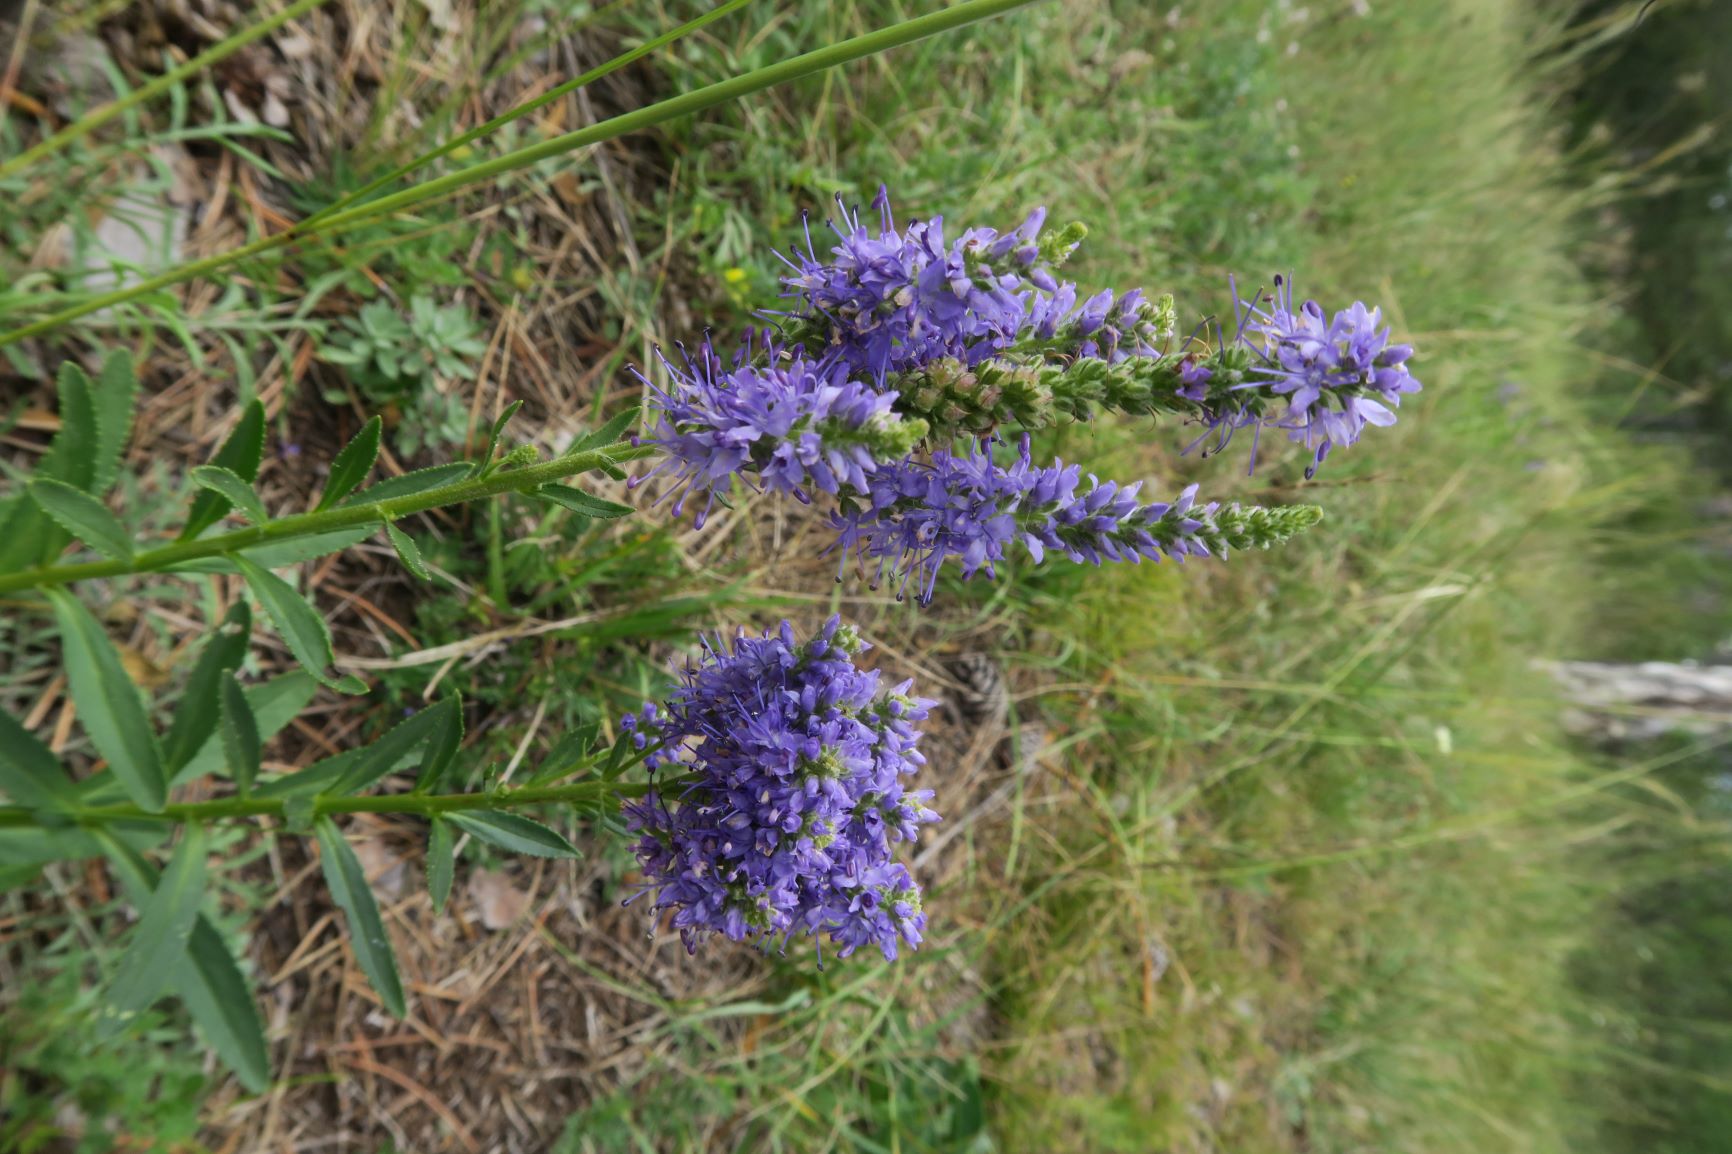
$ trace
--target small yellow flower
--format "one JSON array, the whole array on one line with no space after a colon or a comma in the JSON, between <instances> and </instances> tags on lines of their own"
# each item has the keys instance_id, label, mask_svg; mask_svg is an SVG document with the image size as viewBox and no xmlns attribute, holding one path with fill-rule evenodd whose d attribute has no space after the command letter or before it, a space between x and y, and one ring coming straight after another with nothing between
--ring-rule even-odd
<instances>
[{"instance_id":1,"label":"small yellow flower","mask_svg":"<svg viewBox=\"0 0 1732 1154\"><path fill-rule=\"evenodd\" d=\"M534 275L529 265L520 265L511 272L511 282L519 291L528 292L534 285Z\"/></svg>"},{"instance_id":2,"label":"small yellow flower","mask_svg":"<svg viewBox=\"0 0 1732 1154\"><path fill-rule=\"evenodd\" d=\"M742 267L734 266L724 271L723 278L729 285L738 286L747 280L749 275Z\"/></svg>"}]
</instances>

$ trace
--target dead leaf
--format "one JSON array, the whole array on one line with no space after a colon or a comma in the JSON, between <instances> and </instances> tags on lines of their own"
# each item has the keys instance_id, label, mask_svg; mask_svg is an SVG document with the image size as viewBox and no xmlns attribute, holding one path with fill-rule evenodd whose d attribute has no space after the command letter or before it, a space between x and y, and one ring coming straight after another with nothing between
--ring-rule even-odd
<instances>
[{"instance_id":1,"label":"dead leaf","mask_svg":"<svg viewBox=\"0 0 1732 1154\"><path fill-rule=\"evenodd\" d=\"M507 928L526 915L532 899L530 894L516 887L508 875L501 871L479 870L470 875L469 895L485 928L495 931Z\"/></svg>"}]
</instances>

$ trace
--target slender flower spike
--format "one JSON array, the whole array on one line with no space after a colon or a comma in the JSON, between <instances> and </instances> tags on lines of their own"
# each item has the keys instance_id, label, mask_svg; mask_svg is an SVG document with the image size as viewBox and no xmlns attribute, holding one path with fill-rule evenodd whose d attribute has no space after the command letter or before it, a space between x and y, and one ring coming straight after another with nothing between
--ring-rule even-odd
<instances>
[{"instance_id":1,"label":"slender flower spike","mask_svg":"<svg viewBox=\"0 0 1732 1154\"><path fill-rule=\"evenodd\" d=\"M1181 560L1193 555L1225 557L1232 549L1267 548L1318 522L1322 511L1310 506L1270 509L1196 503L1197 485L1187 487L1175 502L1140 503L1140 483L1124 486L1089 475L1087 489L1082 488L1080 467L1056 460L1049 466L1035 466L1026 435L1015 461L1003 466L992 457L990 437L966 454L934 453L930 464L911 462L877 471L869 503L845 502L833 519L845 565L847 556L876 561L875 583L890 569L899 575L904 589L913 580L918 601L929 604L944 560L956 557L965 579L983 570L988 574L1019 544L1038 565L1051 553L1094 566L1106 561Z\"/></svg>"},{"instance_id":2,"label":"slender flower spike","mask_svg":"<svg viewBox=\"0 0 1732 1154\"><path fill-rule=\"evenodd\" d=\"M881 392L851 377L848 368L838 361L816 362L767 342L756 357L749 337L734 365L726 369L708 341L681 366L662 358L671 382L666 391L642 378L651 390L655 424L642 442L661 446L668 455L637 484L664 472L675 476L675 514L679 514L693 489L708 497L696 520L701 527L718 495L726 497L737 474L754 487L787 493L806 503L814 490L835 495L848 488L865 493L869 476L884 462L903 460L928 430L925 421L897 414L895 392Z\"/></svg>"},{"instance_id":3,"label":"slender flower spike","mask_svg":"<svg viewBox=\"0 0 1732 1154\"><path fill-rule=\"evenodd\" d=\"M1414 353L1410 346L1390 343L1390 329L1382 324L1381 311L1357 302L1327 318L1319 303L1308 300L1295 309L1291 280L1277 276L1274 295L1264 307L1257 302L1241 302L1240 337L1260 358L1242 389L1262 389L1287 398L1287 414L1272 423L1287 430L1291 438L1316 449L1306 477L1313 476L1334 446L1356 443L1366 425L1394 425L1401 396L1421 390L1421 383L1410 375L1406 363Z\"/></svg>"},{"instance_id":4,"label":"slender flower spike","mask_svg":"<svg viewBox=\"0 0 1732 1154\"><path fill-rule=\"evenodd\" d=\"M868 646L834 616L812 639L800 644L789 622L761 636L740 635L731 645L706 640L703 659L687 667L683 684L660 711L635 714L628 721L634 739L662 743L646 761L655 773L676 769L684 775L624 807L629 825L640 834L636 850L656 912L668 911L690 952L709 934L781 946L794 934L827 935L843 957L868 944L894 959L902 945L917 947L927 923L918 886L891 854L896 842L915 840L922 825L939 819L927 805L932 793L907 789L907 781L925 761L917 747L931 701L909 696L910 682L886 688L877 672L859 669L853 659Z\"/></svg>"}]
</instances>

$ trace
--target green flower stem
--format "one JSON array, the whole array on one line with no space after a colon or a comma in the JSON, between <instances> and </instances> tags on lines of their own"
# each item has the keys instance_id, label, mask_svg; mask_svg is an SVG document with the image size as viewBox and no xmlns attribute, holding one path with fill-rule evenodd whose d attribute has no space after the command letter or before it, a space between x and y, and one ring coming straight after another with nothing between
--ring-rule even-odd
<instances>
[{"instance_id":1,"label":"green flower stem","mask_svg":"<svg viewBox=\"0 0 1732 1154\"><path fill-rule=\"evenodd\" d=\"M299 0L281 11L226 38L181 65L116 100L92 110L57 132L15 156L0 161L0 178L21 170L70 143L85 136L129 110L151 100L189 78L323 4L327 0Z\"/></svg>"},{"instance_id":2,"label":"green flower stem","mask_svg":"<svg viewBox=\"0 0 1732 1154\"><path fill-rule=\"evenodd\" d=\"M349 796L282 797L238 796L209 801L166 805L160 812L149 812L130 804L83 807L55 814L46 822L39 813L19 806L0 806L0 828L23 828L69 824L86 827L152 821L176 824L270 817L300 821L327 815L358 813L407 813L429 818L444 813L469 810L497 810L552 804L597 804L616 799L642 796L652 788L665 788L696 780L696 775L684 775L658 782L627 782L592 780L573 784L497 791L438 795L410 793Z\"/></svg>"},{"instance_id":3,"label":"green flower stem","mask_svg":"<svg viewBox=\"0 0 1732 1154\"><path fill-rule=\"evenodd\" d=\"M648 456L660 451L656 446L635 446L626 440L525 467L457 481L434 489L380 501L359 503L286 517L213 537L180 542L135 555L130 559L47 566L0 575L0 592L65 585L75 581L163 570L185 562L219 556L276 541L321 534L350 527L392 521L414 513L511 492L523 492L557 480L612 464Z\"/></svg>"},{"instance_id":4,"label":"green flower stem","mask_svg":"<svg viewBox=\"0 0 1732 1154\"><path fill-rule=\"evenodd\" d=\"M1033 0L967 0L958 4L725 80L459 170L324 218L315 231L326 231L418 206L434 198L582 148L694 114L747 95L1022 7ZM146 296L157 291L222 269L238 261L297 243L313 233L297 225L279 233L202 260L190 262L132 285L99 295L0 336L0 346L9 345L57 328L74 319Z\"/></svg>"}]
</instances>

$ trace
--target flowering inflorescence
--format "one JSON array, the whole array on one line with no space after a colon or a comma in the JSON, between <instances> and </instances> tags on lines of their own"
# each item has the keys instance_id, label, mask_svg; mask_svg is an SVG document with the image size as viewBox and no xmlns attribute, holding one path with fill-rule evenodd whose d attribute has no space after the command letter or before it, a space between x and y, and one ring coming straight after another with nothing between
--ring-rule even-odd
<instances>
[{"instance_id":1,"label":"flowering inflorescence","mask_svg":"<svg viewBox=\"0 0 1732 1154\"><path fill-rule=\"evenodd\" d=\"M933 703L909 695L910 682L888 687L853 659L868 646L834 616L816 635L801 645L788 622L761 636L706 642L703 659L685 669L684 682L660 710L652 706L627 718L624 725L639 749L658 742L645 761L658 774L675 768L686 772L626 806L627 822L640 834L636 850L657 913L668 910L689 951L709 933L780 946L795 934L826 935L844 956L868 944L894 959L901 944L917 947L926 924L919 887L891 854L894 843L916 839L920 826L939 819L927 805L931 792L908 789L906 780L923 764L917 726Z\"/></svg>"},{"instance_id":2,"label":"flowering inflorescence","mask_svg":"<svg viewBox=\"0 0 1732 1154\"><path fill-rule=\"evenodd\" d=\"M1243 429L1255 440L1263 429L1276 429L1311 449L1308 478L1334 448L1354 443L1368 425L1392 424L1401 396L1421 387L1405 367L1412 349L1392 342L1379 312L1359 303L1329 318L1314 301L1295 306L1290 281L1277 277L1273 296L1236 299L1234 333L1176 341L1173 298L1106 290L1085 298L1057 273L1086 232L1079 224L1049 231L1039 209L1008 233L975 227L951 235L938 216L897 228L881 191L874 223L844 209L831 226L836 242L822 255L808 230L805 249L785 258L790 309L769 313L778 331L751 335L727 366L708 343L677 365L664 359L668 387L650 386L657 413L647 439L668 453L654 473L675 477L676 512L693 492L703 495L699 524L739 478L755 489L833 498L838 551L881 579L888 569L926 600L944 559L957 557L965 576L985 572L1018 544L1037 562L1054 553L1077 562L1177 558L1281 541L1319 519L1316 510L1257 510L1196 503L1193 485L1177 502L1141 504L1137 487L1099 481L1060 461L1036 466L1025 438L1015 458L992 450L1006 428L1035 429L1108 411L1182 417L1200 425L1204 456L1221 451Z\"/></svg>"}]
</instances>

